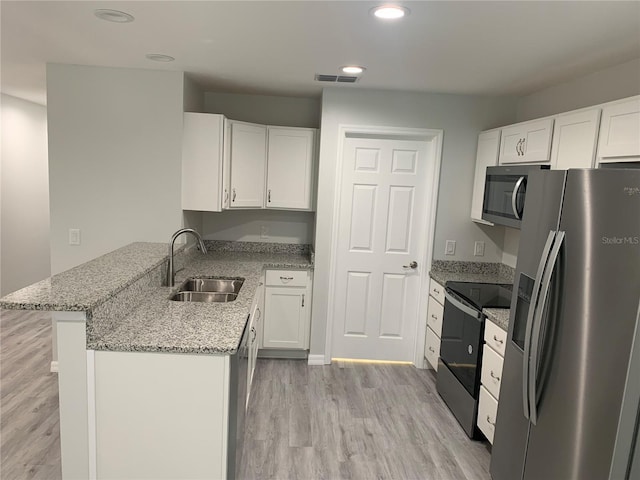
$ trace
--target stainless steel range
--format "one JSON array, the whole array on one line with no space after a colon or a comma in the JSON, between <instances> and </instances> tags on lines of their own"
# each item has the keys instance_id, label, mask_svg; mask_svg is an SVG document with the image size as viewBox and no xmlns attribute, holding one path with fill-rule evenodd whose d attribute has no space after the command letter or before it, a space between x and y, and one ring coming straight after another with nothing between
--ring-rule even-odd
<instances>
[{"instance_id":1,"label":"stainless steel range","mask_svg":"<svg viewBox=\"0 0 640 480\"><path fill-rule=\"evenodd\" d=\"M509 308L511 300L511 284L491 284L464 282L447 282L445 286L445 301L437 384L437 390L469 437L476 438L481 435L476 426L480 381L480 369L482 361L482 349L485 317L482 313L482 308Z\"/></svg>"}]
</instances>

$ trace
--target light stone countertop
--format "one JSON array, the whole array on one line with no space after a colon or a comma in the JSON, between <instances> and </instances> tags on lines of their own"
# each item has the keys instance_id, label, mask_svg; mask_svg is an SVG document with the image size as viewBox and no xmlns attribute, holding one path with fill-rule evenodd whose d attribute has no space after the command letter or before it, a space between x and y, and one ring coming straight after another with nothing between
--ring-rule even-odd
<instances>
[{"instance_id":1,"label":"light stone countertop","mask_svg":"<svg viewBox=\"0 0 640 480\"><path fill-rule=\"evenodd\" d=\"M177 267L184 266L176 275L175 288L160 286L166 273L168 246L164 243L133 243L64 272L0 298L0 308L11 309L85 312L87 317L87 349L95 350L225 354L235 354L241 340L255 293L265 268L313 269L308 249L293 246L272 244L258 245L247 242L207 242L208 248L215 249L204 255L196 250L181 253L186 246L182 245L175 247ZM242 277L244 282L236 300L227 303L177 302L168 299L186 278L191 276Z\"/></svg>"},{"instance_id":2,"label":"light stone countertop","mask_svg":"<svg viewBox=\"0 0 640 480\"><path fill-rule=\"evenodd\" d=\"M504 283L513 284L514 269L506 265L499 263L467 262L463 261L446 261L434 260L430 272L430 276L444 287L447 281L469 282L480 283Z\"/></svg>"},{"instance_id":3,"label":"light stone countertop","mask_svg":"<svg viewBox=\"0 0 640 480\"><path fill-rule=\"evenodd\" d=\"M88 341L87 348L96 350L165 352L215 354L234 354L237 350L246 324L253 298L260 281L264 268L308 269L313 267L307 255L278 253L222 252L210 252L206 256L194 251L184 269L177 273L174 288L158 287L147 293L139 306L110 328L102 328ZM178 302L169 300L169 296L187 278L193 276L242 277L244 282L236 300L226 303ZM94 321L101 322L97 316Z\"/></svg>"}]
</instances>

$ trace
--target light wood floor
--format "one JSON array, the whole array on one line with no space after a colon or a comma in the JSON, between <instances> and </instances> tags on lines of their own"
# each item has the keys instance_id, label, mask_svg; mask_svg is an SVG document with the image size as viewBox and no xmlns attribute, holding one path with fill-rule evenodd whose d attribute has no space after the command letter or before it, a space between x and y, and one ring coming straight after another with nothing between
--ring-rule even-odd
<instances>
[{"instance_id":1,"label":"light wood floor","mask_svg":"<svg viewBox=\"0 0 640 480\"><path fill-rule=\"evenodd\" d=\"M46 480L56 480L61 478L58 399L57 374L50 373L51 351L51 316L48 312L28 311L10 311L0 310L0 478L8 480L39 479Z\"/></svg>"},{"instance_id":2,"label":"light wood floor","mask_svg":"<svg viewBox=\"0 0 640 480\"><path fill-rule=\"evenodd\" d=\"M434 373L403 365L337 363L322 367L308 367L304 361L259 359L246 423L242 478L251 479L420 479L482 480L490 479L489 468L490 455L487 442L470 441L437 393Z\"/></svg>"},{"instance_id":3,"label":"light wood floor","mask_svg":"<svg viewBox=\"0 0 640 480\"><path fill-rule=\"evenodd\" d=\"M345 479L487 480L490 455L486 442L475 442L468 439L436 392L434 373L409 366L338 363L322 367L308 367L305 361L259 359L246 424L243 466L240 479L294 479L298 480ZM0 311L0 478L7 480L39 479L56 480L60 478L60 452L56 374L50 374L51 317L45 312Z\"/></svg>"}]
</instances>

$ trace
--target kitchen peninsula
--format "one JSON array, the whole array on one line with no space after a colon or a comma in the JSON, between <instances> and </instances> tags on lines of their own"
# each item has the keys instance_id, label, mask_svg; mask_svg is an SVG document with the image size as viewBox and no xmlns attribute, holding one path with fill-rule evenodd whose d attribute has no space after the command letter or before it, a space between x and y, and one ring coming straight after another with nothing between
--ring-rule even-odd
<instances>
[{"instance_id":1,"label":"kitchen peninsula","mask_svg":"<svg viewBox=\"0 0 640 480\"><path fill-rule=\"evenodd\" d=\"M237 433L242 433L245 403L246 363L243 371L240 344L247 336L247 324L257 290L261 287L265 269L307 270L313 268L307 246L267 244L260 246L227 242L206 242L210 252L204 255L196 250L176 249L177 286L190 277L220 277L245 279L235 301L224 303L179 302L168 299L176 288L166 287L167 243L134 243L0 299L1 309L52 310L57 324L61 436L63 478L234 478Z\"/></svg>"}]
</instances>

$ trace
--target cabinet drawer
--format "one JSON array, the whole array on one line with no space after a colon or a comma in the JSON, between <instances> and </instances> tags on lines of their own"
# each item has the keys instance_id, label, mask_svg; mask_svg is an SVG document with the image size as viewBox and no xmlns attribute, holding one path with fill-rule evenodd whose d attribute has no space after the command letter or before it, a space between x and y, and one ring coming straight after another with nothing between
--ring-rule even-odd
<instances>
[{"instance_id":1,"label":"cabinet drawer","mask_svg":"<svg viewBox=\"0 0 640 480\"><path fill-rule=\"evenodd\" d=\"M490 443L493 444L493 440L495 431L495 424L497 413L498 403L485 388L481 385L479 399L477 424L479 428L485 435Z\"/></svg>"},{"instance_id":2,"label":"cabinet drawer","mask_svg":"<svg viewBox=\"0 0 640 480\"><path fill-rule=\"evenodd\" d=\"M307 287L307 270L266 270L266 286L279 286L302 287Z\"/></svg>"},{"instance_id":3,"label":"cabinet drawer","mask_svg":"<svg viewBox=\"0 0 640 480\"><path fill-rule=\"evenodd\" d=\"M433 297L442 305L444 305L445 299L444 287L434 280L432 278L430 281L430 290L429 294Z\"/></svg>"},{"instance_id":4,"label":"cabinet drawer","mask_svg":"<svg viewBox=\"0 0 640 480\"><path fill-rule=\"evenodd\" d=\"M441 336L442 328L442 323L444 306L439 303L434 298L430 296L428 304L427 321L427 325L434 331L436 335Z\"/></svg>"},{"instance_id":5,"label":"cabinet drawer","mask_svg":"<svg viewBox=\"0 0 640 480\"><path fill-rule=\"evenodd\" d=\"M497 352L500 356L504 357L505 353L506 342L507 336L507 332L496 325L490 321L485 321L485 331L484 338L486 343Z\"/></svg>"},{"instance_id":6,"label":"cabinet drawer","mask_svg":"<svg viewBox=\"0 0 640 480\"><path fill-rule=\"evenodd\" d=\"M430 367L437 371L439 353L440 349L440 339L434 332L431 328L427 327L426 339L425 346L425 357L427 360Z\"/></svg>"},{"instance_id":7,"label":"cabinet drawer","mask_svg":"<svg viewBox=\"0 0 640 480\"><path fill-rule=\"evenodd\" d=\"M481 382L490 393L497 399L499 399L499 395L502 375L503 362L503 358L495 352L495 351L485 343L484 347L481 374Z\"/></svg>"}]
</instances>

